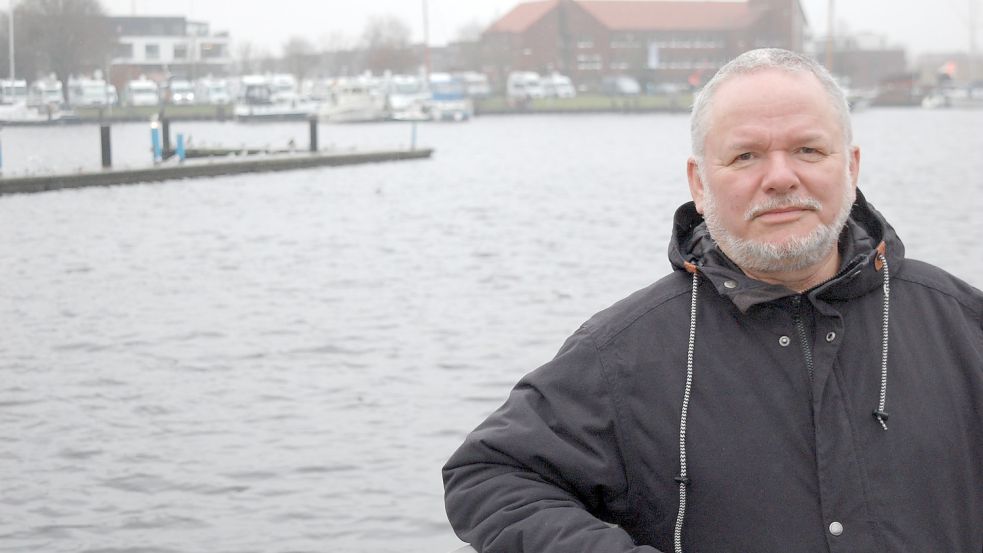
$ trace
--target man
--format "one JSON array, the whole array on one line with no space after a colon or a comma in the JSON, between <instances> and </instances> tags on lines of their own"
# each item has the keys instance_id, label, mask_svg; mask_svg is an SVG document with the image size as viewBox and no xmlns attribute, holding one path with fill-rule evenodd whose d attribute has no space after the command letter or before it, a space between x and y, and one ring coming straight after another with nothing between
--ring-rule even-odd
<instances>
[{"instance_id":1,"label":"man","mask_svg":"<svg viewBox=\"0 0 983 553\"><path fill-rule=\"evenodd\" d=\"M849 113L843 94L823 68L808 58L781 49L746 52L720 70L695 100L692 119L693 156L686 165L693 201L677 210L670 250L673 273L591 318L565 343L556 358L520 381L505 404L474 431L444 467L448 516L458 535L482 553L597 553L690 551L711 553L870 552L976 553L983 551L983 293L936 268L904 257L904 248L892 228L856 189L861 153L852 143Z\"/></svg>"}]
</instances>

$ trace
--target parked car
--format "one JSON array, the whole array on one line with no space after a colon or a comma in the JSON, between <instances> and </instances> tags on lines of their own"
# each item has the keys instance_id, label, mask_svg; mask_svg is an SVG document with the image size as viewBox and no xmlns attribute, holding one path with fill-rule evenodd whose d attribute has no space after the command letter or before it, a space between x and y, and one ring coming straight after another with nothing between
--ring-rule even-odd
<instances>
[{"instance_id":1,"label":"parked car","mask_svg":"<svg viewBox=\"0 0 983 553\"><path fill-rule=\"evenodd\" d=\"M615 96L633 96L641 94L641 87L638 82L633 77L623 76L610 76L603 78L601 86L601 92L606 95Z\"/></svg>"}]
</instances>

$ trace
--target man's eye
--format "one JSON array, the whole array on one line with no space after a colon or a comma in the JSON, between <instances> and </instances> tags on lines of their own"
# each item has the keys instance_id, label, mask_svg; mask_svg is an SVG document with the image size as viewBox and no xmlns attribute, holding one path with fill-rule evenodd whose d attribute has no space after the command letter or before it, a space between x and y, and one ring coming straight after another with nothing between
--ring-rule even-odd
<instances>
[{"instance_id":1,"label":"man's eye","mask_svg":"<svg viewBox=\"0 0 983 553\"><path fill-rule=\"evenodd\" d=\"M753 158L753 154L749 152L746 152L736 156L735 161L748 161L752 159Z\"/></svg>"},{"instance_id":2,"label":"man's eye","mask_svg":"<svg viewBox=\"0 0 983 553\"><path fill-rule=\"evenodd\" d=\"M810 147L804 147L800 148L800 153L808 155L815 155L820 153L818 149Z\"/></svg>"}]
</instances>

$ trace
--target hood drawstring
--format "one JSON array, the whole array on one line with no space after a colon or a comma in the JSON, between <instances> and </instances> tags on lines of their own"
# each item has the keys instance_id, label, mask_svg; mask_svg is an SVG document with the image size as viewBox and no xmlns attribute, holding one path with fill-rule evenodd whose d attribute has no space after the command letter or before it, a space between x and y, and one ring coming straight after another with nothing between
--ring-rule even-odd
<instances>
[{"instance_id":1,"label":"hood drawstring","mask_svg":"<svg viewBox=\"0 0 983 553\"><path fill-rule=\"evenodd\" d=\"M692 283L690 321L687 356L687 369L680 422L679 441L680 473L675 479L679 486L679 509L674 531L674 547L675 553L683 553L682 546L682 531L685 514L687 487L690 483L687 473L686 449L685 445L688 409L692 384L695 341L697 304L699 279L699 275L694 264L687 264L687 270L691 271L693 276Z\"/></svg>"},{"instance_id":2,"label":"hood drawstring","mask_svg":"<svg viewBox=\"0 0 983 553\"><path fill-rule=\"evenodd\" d=\"M692 387L694 350L695 346L697 304L699 280L700 280L696 265L686 262L685 269L693 274L692 285L686 375L679 429L679 451L680 473L673 479L679 484L679 508L674 530L674 553L683 553L682 544L682 532L686 510L687 488L690 483L687 472L686 439L687 417ZM888 414L885 410L886 404L890 286L890 276L885 251L885 246L883 241L877 249L875 268L883 271L883 302L881 376L879 401L877 409L873 411L873 416L886 431Z\"/></svg>"},{"instance_id":3,"label":"hood drawstring","mask_svg":"<svg viewBox=\"0 0 983 553\"><path fill-rule=\"evenodd\" d=\"M883 271L883 303L882 334L881 377L879 401L877 409L873 411L873 416L880 424L884 430L887 430L886 422L889 415L885 410L886 404L887 378L888 346L889 316L890 292L889 269L884 251L883 241L878 249L878 254L877 259L881 264Z\"/></svg>"}]
</instances>

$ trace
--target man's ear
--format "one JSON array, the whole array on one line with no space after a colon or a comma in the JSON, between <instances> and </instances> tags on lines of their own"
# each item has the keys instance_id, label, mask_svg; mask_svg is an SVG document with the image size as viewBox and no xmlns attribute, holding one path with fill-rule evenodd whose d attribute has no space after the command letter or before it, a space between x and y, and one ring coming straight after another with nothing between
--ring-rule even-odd
<instances>
[{"instance_id":1,"label":"man's ear","mask_svg":"<svg viewBox=\"0 0 983 553\"><path fill-rule=\"evenodd\" d=\"M703 214L704 196L704 190L697 160L691 156L687 161L687 175L690 191L698 213Z\"/></svg>"},{"instance_id":2,"label":"man's ear","mask_svg":"<svg viewBox=\"0 0 983 553\"><path fill-rule=\"evenodd\" d=\"M851 180L854 190L856 190L859 176L861 154L859 146L850 146L849 165L849 171Z\"/></svg>"}]
</instances>

